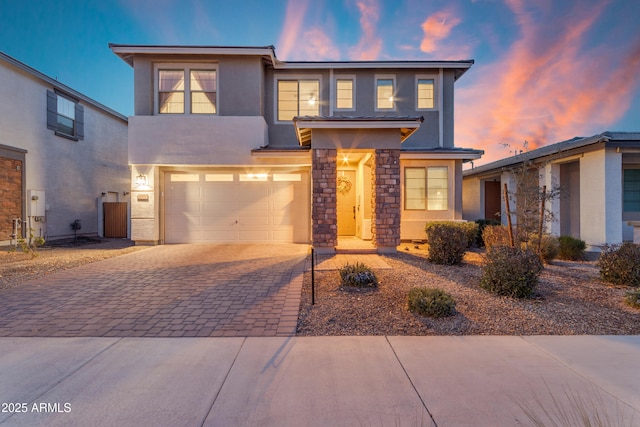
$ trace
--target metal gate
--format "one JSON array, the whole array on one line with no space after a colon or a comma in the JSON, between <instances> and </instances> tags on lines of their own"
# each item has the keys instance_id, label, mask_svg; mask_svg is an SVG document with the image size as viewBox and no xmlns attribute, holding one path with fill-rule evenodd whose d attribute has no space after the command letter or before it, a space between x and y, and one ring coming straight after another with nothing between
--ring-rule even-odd
<instances>
[{"instance_id":1,"label":"metal gate","mask_svg":"<svg viewBox=\"0 0 640 427\"><path fill-rule=\"evenodd\" d=\"M113 238L127 238L127 202L103 202L104 222L104 237Z\"/></svg>"}]
</instances>

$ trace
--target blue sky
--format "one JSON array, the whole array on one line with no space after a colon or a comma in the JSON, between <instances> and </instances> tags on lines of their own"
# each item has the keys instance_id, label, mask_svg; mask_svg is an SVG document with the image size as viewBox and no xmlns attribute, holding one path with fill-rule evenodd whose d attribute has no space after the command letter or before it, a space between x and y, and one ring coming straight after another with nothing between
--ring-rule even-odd
<instances>
[{"instance_id":1,"label":"blue sky","mask_svg":"<svg viewBox=\"0 0 640 427\"><path fill-rule=\"evenodd\" d=\"M607 130L640 131L640 0L280 0L210 1L168 0L88 0L32 1L0 0L0 50L125 115L133 113L133 70L110 51L107 43L132 44L275 46L279 60L387 60L474 59L477 63L456 83L456 145L486 150L485 162L509 154L503 143L518 149L528 140L528 149L577 136L588 136Z\"/></svg>"}]
</instances>

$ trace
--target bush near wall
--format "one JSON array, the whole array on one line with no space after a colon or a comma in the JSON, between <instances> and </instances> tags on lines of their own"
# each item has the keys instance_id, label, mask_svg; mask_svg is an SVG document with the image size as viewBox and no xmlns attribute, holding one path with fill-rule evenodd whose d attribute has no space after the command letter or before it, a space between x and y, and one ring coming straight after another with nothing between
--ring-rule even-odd
<instances>
[{"instance_id":1,"label":"bush near wall","mask_svg":"<svg viewBox=\"0 0 640 427\"><path fill-rule=\"evenodd\" d=\"M485 245L483 237L483 232L487 226L497 226L501 225L501 221L490 219L479 219L474 222L478 225L478 228L476 238L476 245L479 247L484 247Z\"/></svg>"},{"instance_id":2,"label":"bush near wall","mask_svg":"<svg viewBox=\"0 0 640 427\"><path fill-rule=\"evenodd\" d=\"M483 241L487 249L488 250L495 246L511 246L509 234L507 226L499 225L488 225L484 228L482 236Z\"/></svg>"},{"instance_id":3,"label":"bush near wall","mask_svg":"<svg viewBox=\"0 0 640 427\"><path fill-rule=\"evenodd\" d=\"M433 222L426 225L427 242L429 246L428 257L429 261L439 264L448 265L457 265L461 264L465 253L469 245L469 227L462 224L469 224L460 222Z\"/></svg>"},{"instance_id":4,"label":"bush near wall","mask_svg":"<svg viewBox=\"0 0 640 427\"><path fill-rule=\"evenodd\" d=\"M558 257L559 259L576 261L585 259L586 242L580 239L575 238L570 236L561 236L558 238L559 244L559 250Z\"/></svg>"},{"instance_id":5,"label":"bush near wall","mask_svg":"<svg viewBox=\"0 0 640 427\"><path fill-rule=\"evenodd\" d=\"M558 256L560 244L557 237L547 234L543 234L540 243L540 256L544 262L549 264ZM537 251L539 238L537 234L532 234L527 244L528 248L534 251Z\"/></svg>"},{"instance_id":6,"label":"bush near wall","mask_svg":"<svg viewBox=\"0 0 640 427\"><path fill-rule=\"evenodd\" d=\"M521 298L529 297L539 282L539 275L543 268L539 256L533 252L516 247L504 246L494 246L487 250L480 283L480 286L487 291L500 295Z\"/></svg>"},{"instance_id":7,"label":"bush near wall","mask_svg":"<svg viewBox=\"0 0 640 427\"><path fill-rule=\"evenodd\" d=\"M437 226L444 225L463 230L466 236L466 242L467 248L471 247L477 241L478 231L479 227L477 223L468 221L434 221L426 223L425 230L427 234L427 243L430 229Z\"/></svg>"},{"instance_id":8,"label":"bush near wall","mask_svg":"<svg viewBox=\"0 0 640 427\"><path fill-rule=\"evenodd\" d=\"M607 246L601 254L597 264L600 270L600 276L603 281L617 285L636 286L640 286L640 246L633 243L626 242L620 245Z\"/></svg>"}]
</instances>

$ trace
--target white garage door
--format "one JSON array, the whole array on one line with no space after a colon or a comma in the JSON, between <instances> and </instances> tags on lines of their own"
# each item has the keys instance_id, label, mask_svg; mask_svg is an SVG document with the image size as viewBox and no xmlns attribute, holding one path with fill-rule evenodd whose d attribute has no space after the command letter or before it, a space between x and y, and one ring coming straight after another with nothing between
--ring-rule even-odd
<instances>
[{"instance_id":1,"label":"white garage door","mask_svg":"<svg viewBox=\"0 0 640 427\"><path fill-rule=\"evenodd\" d=\"M292 242L307 243L309 239L309 179L307 171L294 171L272 172L267 174L221 171L203 172L165 172L165 242L170 243L196 243L247 242Z\"/></svg>"}]
</instances>

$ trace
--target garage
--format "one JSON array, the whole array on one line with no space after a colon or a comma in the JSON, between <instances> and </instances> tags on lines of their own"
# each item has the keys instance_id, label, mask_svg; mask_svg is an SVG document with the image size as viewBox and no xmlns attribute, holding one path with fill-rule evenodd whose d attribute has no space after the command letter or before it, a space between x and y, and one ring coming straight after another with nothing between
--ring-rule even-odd
<instances>
[{"instance_id":1,"label":"garage","mask_svg":"<svg viewBox=\"0 0 640 427\"><path fill-rule=\"evenodd\" d=\"M165 171L164 176L164 230L166 243L226 243L233 242L254 243L281 242L308 243L310 239L309 174L304 170L273 170L268 173L261 171L231 170L227 169L203 171Z\"/></svg>"}]
</instances>

